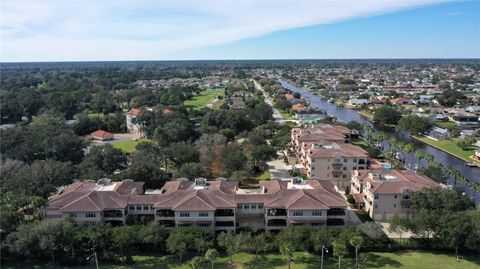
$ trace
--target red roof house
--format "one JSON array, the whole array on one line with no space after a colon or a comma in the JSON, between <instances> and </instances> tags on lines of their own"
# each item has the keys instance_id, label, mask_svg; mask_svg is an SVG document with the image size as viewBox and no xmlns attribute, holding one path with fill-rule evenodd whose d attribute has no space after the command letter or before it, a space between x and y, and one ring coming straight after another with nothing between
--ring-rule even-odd
<instances>
[{"instance_id":1,"label":"red roof house","mask_svg":"<svg viewBox=\"0 0 480 269\"><path fill-rule=\"evenodd\" d=\"M94 139L102 141L112 140L114 136L112 133L102 130L98 130L96 131L91 133L91 135Z\"/></svg>"}]
</instances>

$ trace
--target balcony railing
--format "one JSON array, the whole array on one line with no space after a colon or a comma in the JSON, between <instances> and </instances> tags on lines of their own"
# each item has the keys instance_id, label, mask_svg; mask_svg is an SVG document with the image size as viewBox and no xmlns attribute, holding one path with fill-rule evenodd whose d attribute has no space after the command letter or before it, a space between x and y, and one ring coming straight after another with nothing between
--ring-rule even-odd
<instances>
[{"instance_id":1,"label":"balcony railing","mask_svg":"<svg viewBox=\"0 0 480 269\"><path fill-rule=\"evenodd\" d=\"M267 222L267 226L287 226L287 224L286 220L270 220Z\"/></svg>"},{"instance_id":2,"label":"balcony railing","mask_svg":"<svg viewBox=\"0 0 480 269\"><path fill-rule=\"evenodd\" d=\"M234 222L232 221L217 221L216 223L215 221L215 226L218 227L234 227Z\"/></svg>"},{"instance_id":3,"label":"balcony railing","mask_svg":"<svg viewBox=\"0 0 480 269\"><path fill-rule=\"evenodd\" d=\"M174 217L175 215L173 210L157 210L156 214L158 218L159 217Z\"/></svg>"},{"instance_id":4,"label":"balcony railing","mask_svg":"<svg viewBox=\"0 0 480 269\"><path fill-rule=\"evenodd\" d=\"M267 212L267 216L287 216L287 211L284 209L268 209Z\"/></svg>"},{"instance_id":5,"label":"balcony railing","mask_svg":"<svg viewBox=\"0 0 480 269\"><path fill-rule=\"evenodd\" d=\"M235 216L234 211L233 209L220 209L215 211L215 217L231 217Z\"/></svg>"},{"instance_id":6,"label":"balcony railing","mask_svg":"<svg viewBox=\"0 0 480 269\"><path fill-rule=\"evenodd\" d=\"M344 216L346 213L344 209L330 209L332 210L327 210L327 216Z\"/></svg>"},{"instance_id":7,"label":"balcony railing","mask_svg":"<svg viewBox=\"0 0 480 269\"><path fill-rule=\"evenodd\" d=\"M106 218L118 218L123 217L123 212L120 210L105 210L103 216Z\"/></svg>"}]
</instances>

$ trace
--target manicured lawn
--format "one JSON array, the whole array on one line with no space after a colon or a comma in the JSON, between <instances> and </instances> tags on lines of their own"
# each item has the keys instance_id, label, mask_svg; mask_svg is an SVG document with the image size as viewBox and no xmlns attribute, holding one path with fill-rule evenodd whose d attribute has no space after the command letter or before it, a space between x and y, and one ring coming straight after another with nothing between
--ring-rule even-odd
<instances>
[{"instance_id":1,"label":"manicured lawn","mask_svg":"<svg viewBox=\"0 0 480 269\"><path fill-rule=\"evenodd\" d=\"M143 138L145 139L132 140L130 141L125 141L113 142L112 145L115 148L117 148L121 150L126 153L131 153L135 151L136 151L136 147L139 143L144 142L152 142L152 140Z\"/></svg>"},{"instance_id":2,"label":"manicured lawn","mask_svg":"<svg viewBox=\"0 0 480 269\"><path fill-rule=\"evenodd\" d=\"M223 95L225 91L221 90L213 90L211 91L201 91L199 95L195 95L195 96L188 100L184 101L184 105L187 106L193 107L195 109L200 109L204 107L219 94Z\"/></svg>"},{"instance_id":3,"label":"manicured lawn","mask_svg":"<svg viewBox=\"0 0 480 269\"><path fill-rule=\"evenodd\" d=\"M281 109L278 110L282 117L285 119L289 120L294 119L293 116L292 116L283 110L279 110Z\"/></svg>"},{"instance_id":4,"label":"manicured lawn","mask_svg":"<svg viewBox=\"0 0 480 269\"><path fill-rule=\"evenodd\" d=\"M423 142L442 150L458 157L468 162L479 162L469 157L474 155L474 151L475 151L474 147L472 147L468 150L464 150L459 147L456 145L457 139L449 139L437 141L427 137L414 137L417 139Z\"/></svg>"},{"instance_id":5,"label":"manicured lawn","mask_svg":"<svg viewBox=\"0 0 480 269\"><path fill-rule=\"evenodd\" d=\"M388 269L392 268L403 269L469 269L476 269L480 268L480 258L461 258L458 263L454 256L441 253L436 253L417 251L389 253L372 252L363 254L360 250L360 268L371 268ZM253 268L263 268L284 269L288 267L283 256L279 254L268 254L255 260L255 254L239 253L233 256L234 264L229 264L229 259L226 255L218 258L214 268L230 268L234 269ZM100 259L100 268L111 269L142 268L157 268L184 269L191 268L187 259L184 264L179 265L177 259L171 256L167 257L143 256L133 256L134 264L130 265L114 265L102 263ZM301 252L295 252L293 258L292 269L320 268L320 256ZM324 261L324 269L333 269L338 268L337 259L327 255ZM354 268L354 261L353 256L342 258L342 268ZM14 267L17 268L37 268L41 269L52 268L56 269L68 267L39 265L34 267ZM94 265L88 266L69 267L81 269L94 268ZM210 268L210 264L206 263L200 268L205 269ZM15 268L6 266L5 268Z\"/></svg>"}]
</instances>

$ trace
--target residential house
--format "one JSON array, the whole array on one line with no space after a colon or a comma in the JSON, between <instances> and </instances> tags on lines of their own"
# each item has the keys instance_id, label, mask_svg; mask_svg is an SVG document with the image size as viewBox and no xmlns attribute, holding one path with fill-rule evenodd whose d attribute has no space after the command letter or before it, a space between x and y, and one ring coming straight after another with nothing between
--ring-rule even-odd
<instances>
[{"instance_id":1,"label":"residential house","mask_svg":"<svg viewBox=\"0 0 480 269\"><path fill-rule=\"evenodd\" d=\"M259 189L239 189L236 182L220 180L208 181L202 177L194 181L182 180L170 181L160 190L147 193L143 193L143 183L130 181L115 182L105 179L96 182L90 181L76 182L68 186L61 192L48 200L43 210L45 218L71 217L76 222L89 224L102 223L109 223L120 225L139 220L156 221L167 228L198 226L213 232L228 231L236 231L237 227L246 227L256 230L279 230L289 226L344 226L348 225L346 215L347 203L329 182L296 178L284 181L275 180L261 181Z\"/></svg>"},{"instance_id":2,"label":"residential house","mask_svg":"<svg viewBox=\"0 0 480 269\"><path fill-rule=\"evenodd\" d=\"M438 140L442 140L450 138L450 134L447 129L438 127L432 127L427 133L427 135L428 137L438 141Z\"/></svg>"},{"instance_id":3,"label":"residential house","mask_svg":"<svg viewBox=\"0 0 480 269\"><path fill-rule=\"evenodd\" d=\"M450 117L450 120L458 124L459 125L475 125L479 124L479 117L480 116L469 113L459 112Z\"/></svg>"},{"instance_id":4,"label":"residential house","mask_svg":"<svg viewBox=\"0 0 480 269\"><path fill-rule=\"evenodd\" d=\"M112 140L114 139L114 135L112 133L102 130L99 130L92 132L91 135L95 140L104 141Z\"/></svg>"},{"instance_id":5,"label":"residential house","mask_svg":"<svg viewBox=\"0 0 480 269\"><path fill-rule=\"evenodd\" d=\"M126 115L127 131L132 134L133 134L133 139L139 139L147 136L143 129L143 125L135 120L142 112L142 110L137 108L134 108L129 111L128 111Z\"/></svg>"},{"instance_id":6,"label":"residential house","mask_svg":"<svg viewBox=\"0 0 480 269\"><path fill-rule=\"evenodd\" d=\"M428 177L416 173L410 170L379 169L377 170L356 170L352 172L351 187L351 192L358 208L363 208L370 216L373 220L385 222L390 220L395 214L403 217L408 217L412 216L411 202L412 193L420 190L424 188L434 188L440 185Z\"/></svg>"},{"instance_id":7,"label":"residential house","mask_svg":"<svg viewBox=\"0 0 480 269\"><path fill-rule=\"evenodd\" d=\"M354 170L363 170L368 168L368 164L367 162L368 156L365 150L355 145L345 143L341 144L323 141L310 144L310 147L303 151L301 160L307 176L317 178L320 180L328 180L335 184L337 188L342 190L350 185L351 172Z\"/></svg>"}]
</instances>

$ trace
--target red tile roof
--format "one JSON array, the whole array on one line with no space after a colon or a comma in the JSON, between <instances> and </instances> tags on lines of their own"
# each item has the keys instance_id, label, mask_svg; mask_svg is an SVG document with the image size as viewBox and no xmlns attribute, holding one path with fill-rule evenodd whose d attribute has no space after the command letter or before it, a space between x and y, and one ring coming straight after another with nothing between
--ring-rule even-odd
<instances>
[{"instance_id":1,"label":"red tile roof","mask_svg":"<svg viewBox=\"0 0 480 269\"><path fill-rule=\"evenodd\" d=\"M129 111L128 112L129 115L137 116L141 114L141 110L137 108L134 108Z\"/></svg>"},{"instance_id":2,"label":"red tile roof","mask_svg":"<svg viewBox=\"0 0 480 269\"><path fill-rule=\"evenodd\" d=\"M113 135L112 133L102 130L98 130L96 131L91 133L92 136L101 137L112 137Z\"/></svg>"}]
</instances>

